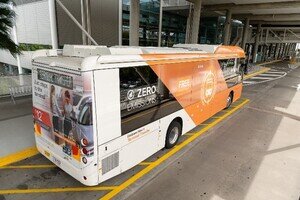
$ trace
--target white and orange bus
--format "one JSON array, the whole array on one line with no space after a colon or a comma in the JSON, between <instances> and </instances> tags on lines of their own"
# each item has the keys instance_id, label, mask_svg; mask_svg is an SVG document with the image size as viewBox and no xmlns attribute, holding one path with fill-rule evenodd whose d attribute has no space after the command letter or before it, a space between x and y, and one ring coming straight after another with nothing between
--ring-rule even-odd
<instances>
[{"instance_id":1,"label":"white and orange bus","mask_svg":"<svg viewBox=\"0 0 300 200\"><path fill-rule=\"evenodd\" d=\"M178 141L179 137L209 118L216 113L228 107L241 96L242 88L242 74L239 68L239 60L244 58L244 53L241 48L233 46L203 45L176 45L171 48L139 47L71 46L66 44L62 50L42 50L36 52L32 61L34 66L32 70L33 83L33 110L35 135L37 148L43 155L69 174L84 184L89 186L96 185L131 168L163 148L172 148Z\"/></svg>"}]
</instances>

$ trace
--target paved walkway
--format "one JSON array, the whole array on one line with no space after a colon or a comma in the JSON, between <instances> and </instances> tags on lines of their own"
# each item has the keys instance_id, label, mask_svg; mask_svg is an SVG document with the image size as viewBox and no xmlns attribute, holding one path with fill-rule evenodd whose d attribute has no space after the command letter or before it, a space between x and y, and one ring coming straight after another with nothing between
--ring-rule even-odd
<instances>
[{"instance_id":1,"label":"paved walkway","mask_svg":"<svg viewBox=\"0 0 300 200\"><path fill-rule=\"evenodd\" d=\"M17 105L13 104L9 98L0 99L0 108L1 112L0 119L0 138L1 136L0 144L1 148L0 149L0 158L24 149L35 145L33 129L32 108L32 102L31 98L27 97L28 98L22 98L17 100Z\"/></svg>"}]
</instances>

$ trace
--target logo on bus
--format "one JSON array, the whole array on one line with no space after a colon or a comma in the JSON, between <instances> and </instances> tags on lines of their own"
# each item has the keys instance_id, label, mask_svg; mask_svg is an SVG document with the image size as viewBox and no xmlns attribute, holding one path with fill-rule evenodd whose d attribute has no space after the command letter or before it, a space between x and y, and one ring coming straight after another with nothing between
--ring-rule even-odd
<instances>
[{"instance_id":1,"label":"logo on bus","mask_svg":"<svg viewBox=\"0 0 300 200\"><path fill-rule=\"evenodd\" d=\"M133 90L129 90L127 94L128 101L129 100L135 99L134 98L134 91Z\"/></svg>"},{"instance_id":2,"label":"logo on bus","mask_svg":"<svg viewBox=\"0 0 300 200\"><path fill-rule=\"evenodd\" d=\"M139 88L135 90L129 90L127 93L127 99L129 100L133 100L135 97L140 98L148 96L156 93L157 89L156 90L156 86L147 86L149 87Z\"/></svg>"},{"instance_id":3,"label":"logo on bus","mask_svg":"<svg viewBox=\"0 0 300 200\"><path fill-rule=\"evenodd\" d=\"M202 93L201 91L202 97L202 99L203 103L208 104L213 98L215 94L216 90L216 79L214 73L210 71L211 72L207 72L204 79L202 87Z\"/></svg>"}]
</instances>

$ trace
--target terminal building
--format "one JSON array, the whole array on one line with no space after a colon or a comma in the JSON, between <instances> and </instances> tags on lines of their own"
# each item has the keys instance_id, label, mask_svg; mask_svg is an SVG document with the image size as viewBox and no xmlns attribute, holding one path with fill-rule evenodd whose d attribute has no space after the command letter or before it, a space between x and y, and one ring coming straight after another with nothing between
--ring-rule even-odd
<instances>
[{"instance_id":1,"label":"terminal building","mask_svg":"<svg viewBox=\"0 0 300 200\"><path fill-rule=\"evenodd\" d=\"M291 55L299 40L300 22L299 11L300 3L296 1L287 3L283 1L256 1L252 3L245 1L240 1L233 3L229 0L216 1L200 0L103 0L15 0L15 9L17 16L16 25L12 35L15 41L20 44L23 54L15 58L5 51L0 51L0 62L4 71L13 74L30 73L32 51L44 48L60 48L65 44L96 44L110 46L119 45L142 46L172 46L179 43L221 44L232 45L239 45L244 49L250 62L258 62L270 59L276 59ZM82 28L92 37L87 37Z\"/></svg>"}]
</instances>

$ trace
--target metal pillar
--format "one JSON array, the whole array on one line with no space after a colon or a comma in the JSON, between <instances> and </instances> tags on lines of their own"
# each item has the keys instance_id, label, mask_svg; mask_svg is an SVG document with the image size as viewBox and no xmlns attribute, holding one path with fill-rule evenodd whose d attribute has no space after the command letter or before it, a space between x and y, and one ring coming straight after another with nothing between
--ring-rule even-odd
<instances>
[{"instance_id":1,"label":"metal pillar","mask_svg":"<svg viewBox=\"0 0 300 200\"><path fill-rule=\"evenodd\" d=\"M243 35L241 48L245 50L246 45L248 37L249 27L249 23L250 21L248 17L245 21L243 32Z\"/></svg>"},{"instance_id":2,"label":"metal pillar","mask_svg":"<svg viewBox=\"0 0 300 200\"><path fill-rule=\"evenodd\" d=\"M194 2L194 6L192 18L192 24L190 32L190 43L194 44L198 43L199 29L200 24L201 8L202 0L197 0Z\"/></svg>"},{"instance_id":3,"label":"metal pillar","mask_svg":"<svg viewBox=\"0 0 300 200\"><path fill-rule=\"evenodd\" d=\"M81 0L81 22L82 28L86 30L87 25L86 24L86 7L85 0ZM84 32L82 30L82 44L85 45L87 44L87 38Z\"/></svg>"},{"instance_id":4,"label":"metal pillar","mask_svg":"<svg viewBox=\"0 0 300 200\"><path fill-rule=\"evenodd\" d=\"M52 49L58 49L58 44L57 29L56 12L55 4L55 0L50 0L48 1L49 11L50 26L51 36L51 41Z\"/></svg>"},{"instance_id":5,"label":"metal pillar","mask_svg":"<svg viewBox=\"0 0 300 200\"><path fill-rule=\"evenodd\" d=\"M162 46L161 45L161 41L162 27L162 22L163 8L163 0L160 0L160 5L159 20L159 24L158 39L158 47Z\"/></svg>"},{"instance_id":6,"label":"metal pillar","mask_svg":"<svg viewBox=\"0 0 300 200\"><path fill-rule=\"evenodd\" d=\"M130 3L130 19L129 23L130 27L129 36L129 45L132 46L138 46L139 44L139 24L140 6L140 1L138 0L131 0Z\"/></svg>"},{"instance_id":7,"label":"metal pillar","mask_svg":"<svg viewBox=\"0 0 300 200\"><path fill-rule=\"evenodd\" d=\"M229 45L230 44L230 40L231 24L232 12L231 10L227 10L226 15L226 19L224 29L224 43L225 45Z\"/></svg>"},{"instance_id":8,"label":"metal pillar","mask_svg":"<svg viewBox=\"0 0 300 200\"><path fill-rule=\"evenodd\" d=\"M87 27L86 28L88 29L86 29L89 34L91 35L91 5L90 0L86 0L86 23ZM88 37L88 42L87 40L88 45L91 45L91 41Z\"/></svg>"},{"instance_id":9,"label":"metal pillar","mask_svg":"<svg viewBox=\"0 0 300 200\"><path fill-rule=\"evenodd\" d=\"M261 23L259 23L257 29L255 39L255 41L253 53L253 63L257 62L257 56L259 43L259 39L261 32Z\"/></svg>"},{"instance_id":10,"label":"metal pillar","mask_svg":"<svg viewBox=\"0 0 300 200\"><path fill-rule=\"evenodd\" d=\"M77 20L71 13L63 4L60 0L56 0L56 1L58 4L65 12L71 19L81 30L91 41L94 45L98 45L97 43L92 37L82 26Z\"/></svg>"}]
</instances>

